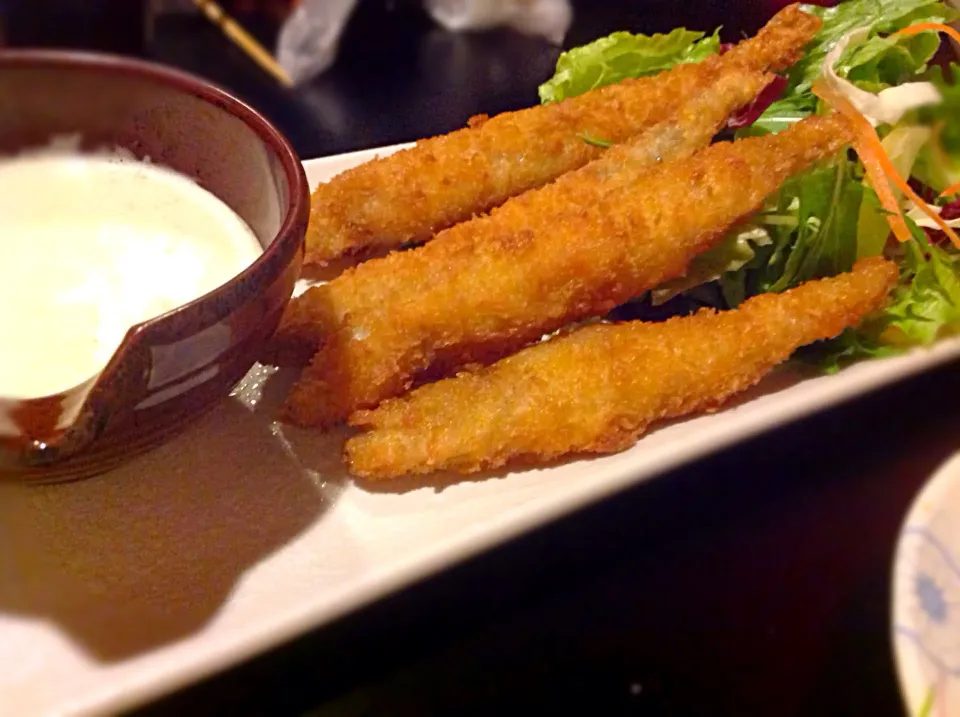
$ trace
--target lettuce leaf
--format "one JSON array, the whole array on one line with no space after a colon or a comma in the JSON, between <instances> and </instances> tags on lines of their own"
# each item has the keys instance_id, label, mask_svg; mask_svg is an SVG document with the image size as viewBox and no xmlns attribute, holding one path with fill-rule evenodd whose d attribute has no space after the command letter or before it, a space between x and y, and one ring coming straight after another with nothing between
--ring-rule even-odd
<instances>
[{"instance_id":1,"label":"lettuce leaf","mask_svg":"<svg viewBox=\"0 0 960 717\"><path fill-rule=\"evenodd\" d=\"M734 307L756 293L784 291L808 280L848 271L857 257L885 252L899 261L902 275L887 307L837 338L805 349L799 355L831 372L853 360L890 355L915 345L927 345L949 333L960 333L960 251L949 245L930 245L924 232L908 219L914 239L890 251L887 241L890 231L876 195L864 180L862 166L854 156L845 152L788 181L747 224L734 228L727 239L692 263L687 277L665 284L650 294L653 303L703 297L702 303L720 308ZM960 16L942 0L847 0L833 7L803 6L823 19L823 26L803 58L787 72L788 86L781 99L771 104L755 123L735 133L740 136L777 132L824 108L810 89L832 47L852 29L870 28L868 38L846 49L835 66L839 74L870 93L917 79L927 79L937 86L944 99L941 104L912 111L895 127L878 128L889 155L904 176L911 176L938 191L960 179L960 86L946 79L960 77L960 65L946 71L928 67L941 42L937 32L895 37L890 33L918 22L950 23ZM650 36L619 32L562 54L554 76L540 87L541 102L554 102L627 78L652 74L685 62L698 62L719 50L719 37L680 28L668 34ZM943 145L930 141L939 132Z\"/></svg>"},{"instance_id":2,"label":"lettuce leaf","mask_svg":"<svg viewBox=\"0 0 960 717\"><path fill-rule=\"evenodd\" d=\"M702 32L678 28L667 34L644 35L621 31L599 39L589 44L568 50L559 57L554 76L539 87L539 95L542 103L556 102L623 79L654 74L680 64L699 62L718 51L720 46L719 29L709 36Z\"/></svg>"},{"instance_id":3,"label":"lettuce leaf","mask_svg":"<svg viewBox=\"0 0 960 717\"><path fill-rule=\"evenodd\" d=\"M855 164L844 155L839 155L832 160L787 181L761 214L753 220L769 234L771 241L768 245L756 247L755 257L735 272L728 272L720 281L728 306L735 307L746 297L765 292L780 292L811 279L834 275L849 270L857 257L857 222L866 192L855 170Z\"/></svg>"},{"instance_id":4,"label":"lettuce leaf","mask_svg":"<svg viewBox=\"0 0 960 717\"><path fill-rule=\"evenodd\" d=\"M900 280L887 306L855 329L850 329L834 340L821 343L799 354L799 358L817 363L825 371L832 372L853 361L892 355L914 346L927 346L944 337L960 332L960 255L951 249L930 244L921 230L908 220L915 238L903 245L904 253L900 260Z\"/></svg>"},{"instance_id":5,"label":"lettuce leaf","mask_svg":"<svg viewBox=\"0 0 960 717\"><path fill-rule=\"evenodd\" d=\"M813 279L849 271L856 259L857 247L856 243L857 225L863 194L862 184L853 177L852 164L842 155L830 166L816 169L801 176L787 191L796 191L798 228L793 237L784 262L782 274L769 284L769 291L779 292Z\"/></svg>"},{"instance_id":6,"label":"lettuce leaf","mask_svg":"<svg viewBox=\"0 0 960 717\"><path fill-rule=\"evenodd\" d=\"M875 36L846 52L834 68L842 75L862 89L871 92L878 92L889 87L900 84L913 78L927 66L939 47L940 39L936 32L925 32L911 36Z\"/></svg>"},{"instance_id":7,"label":"lettuce leaf","mask_svg":"<svg viewBox=\"0 0 960 717\"><path fill-rule=\"evenodd\" d=\"M931 67L925 78L934 84L940 92L943 101L938 105L921 108L917 114L917 121L928 127L937 127L937 143L929 143L921 152L917 161L912 170L912 174L921 182L938 192L960 180L960 91L960 85L947 80L947 76L952 77L955 83L960 77L960 65L950 64L946 72L939 66Z\"/></svg>"},{"instance_id":8,"label":"lettuce leaf","mask_svg":"<svg viewBox=\"0 0 960 717\"><path fill-rule=\"evenodd\" d=\"M897 288L892 304L884 311L885 330L888 340L897 343L904 341L910 344L928 345L960 326L960 257L953 253L926 242L921 231L915 229L916 239L908 244L901 272L906 278L906 283Z\"/></svg>"},{"instance_id":9,"label":"lettuce leaf","mask_svg":"<svg viewBox=\"0 0 960 717\"><path fill-rule=\"evenodd\" d=\"M716 281L726 274L737 271L752 261L756 256L756 248L771 244L769 233L763 228L754 224L748 224L733 232L720 243L699 255L692 260L685 275L662 284L651 291L652 305L659 305L684 292L706 283Z\"/></svg>"},{"instance_id":10,"label":"lettuce leaf","mask_svg":"<svg viewBox=\"0 0 960 717\"><path fill-rule=\"evenodd\" d=\"M886 215L875 193L863 180L867 194L861 207L857 229L857 258L879 255L883 252L890 230ZM909 177L919 154L932 136L932 131L927 127L903 122L887 134L881 142L895 168L904 177ZM902 194L897 187L891 186L891 191L895 199L899 200Z\"/></svg>"},{"instance_id":11,"label":"lettuce leaf","mask_svg":"<svg viewBox=\"0 0 960 717\"><path fill-rule=\"evenodd\" d=\"M811 92L806 95L796 95L789 97L785 97L772 103L753 124L737 132L738 137L776 133L786 129L791 125L813 114L816 109L816 99Z\"/></svg>"},{"instance_id":12,"label":"lettuce leaf","mask_svg":"<svg viewBox=\"0 0 960 717\"><path fill-rule=\"evenodd\" d=\"M960 154L960 124L957 120L960 114L960 65L951 62L945 73L943 66L936 66L931 68L926 77L940 92L942 100L939 104L923 108L918 111L920 119L924 124L932 126L938 123L943 123L942 131L939 135L939 139L946 151L952 155Z\"/></svg>"},{"instance_id":13,"label":"lettuce leaf","mask_svg":"<svg viewBox=\"0 0 960 717\"><path fill-rule=\"evenodd\" d=\"M835 373L848 364L865 359L887 357L902 353L904 347L887 345L872 337L866 335L862 329L848 329L834 339L814 344L800 349L795 356L797 360L816 365L825 373L830 374Z\"/></svg>"},{"instance_id":14,"label":"lettuce leaf","mask_svg":"<svg viewBox=\"0 0 960 717\"><path fill-rule=\"evenodd\" d=\"M830 8L804 4L803 10L822 18L823 26L804 56L790 71L790 88L797 93L808 91L820 73L824 59L835 43L852 30L869 26L872 30L870 39L862 45L849 49L841 59L838 67L843 69L842 75L859 82L881 82L887 85L899 82L895 77L888 77L886 73L917 72L924 68L940 41L933 32L928 34L934 38L931 51L927 54L931 44L930 38L917 42L918 38L923 38L929 33L912 37L878 38L877 33L887 34L920 21L943 22L952 20L956 15L945 3L934 0L847 0Z\"/></svg>"},{"instance_id":15,"label":"lettuce leaf","mask_svg":"<svg viewBox=\"0 0 960 717\"><path fill-rule=\"evenodd\" d=\"M863 27L871 27L870 37L864 42L849 48L842 56L836 66L837 73L866 91L875 92L911 79L926 70L940 43L938 33L928 32L910 36L882 36L917 22L947 22L956 18L959 14L942 2L927 0L847 0L831 8L803 5L804 10L822 18L823 26L803 57L789 72L787 89L782 99L772 104L752 126L740 132L740 136L777 132L817 111L820 102L810 91L813 82L821 73L826 56L836 43L850 31Z\"/></svg>"},{"instance_id":16,"label":"lettuce leaf","mask_svg":"<svg viewBox=\"0 0 960 717\"><path fill-rule=\"evenodd\" d=\"M940 0L846 0L832 8L804 4L804 10L822 18L823 26L803 58L789 70L789 83L783 99L772 104L755 124L741 131L741 135L775 132L817 111L817 99L810 91L813 81L819 76L825 57L836 42L851 30L867 26L872 28L871 37L865 42L848 50L837 65L840 73L866 90L874 92L901 82L924 70L939 45L939 36L932 32L906 37L885 37L881 36L919 21L948 22L960 15ZM644 35L621 31L564 52L558 60L554 76L538 87L541 103L556 102L626 78L650 75L685 63L698 62L720 50L719 28L711 35L683 28L677 28L667 34Z\"/></svg>"}]
</instances>

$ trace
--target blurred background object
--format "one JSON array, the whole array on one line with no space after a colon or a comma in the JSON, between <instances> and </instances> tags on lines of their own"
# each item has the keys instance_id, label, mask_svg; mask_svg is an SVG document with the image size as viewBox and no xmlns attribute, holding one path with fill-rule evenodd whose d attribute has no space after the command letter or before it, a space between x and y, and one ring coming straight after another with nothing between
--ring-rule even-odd
<instances>
[{"instance_id":1,"label":"blurred background object","mask_svg":"<svg viewBox=\"0 0 960 717\"><path fill-rule=\"evenodd\" d=\"M146 50L148 31L148 5L146 0L0 0L0 23L4 28L5 45L18 47L31 46L64 47L107 50L124 54L140 55Z\"/></svg>"},{"instance_id":2,"label":"blurred background object","mask_svg":"<svg viewBox=\"0 0 960 717\"><path fill-rule=\"evenodd\" d=\"M489 29L504 26L532 36L540 36L555 44L561 43L571 23L572 8L569 0L424 0L425 8L434 21L449 31L458 32ZM339 47L340 37L359 0L301 0L284 23L277 44L277 55L280 63L296 83L305 82L322 73L335 61Z\"/></svg>"},{"instance_id":3,"label":"blurred background object","mask_svg":"<svg viewBox=\"0 0 960 717\"><path fill-rule=\"evenodd\" d=\"M424 6L432 19L446 29L455 32L490 29L503 26L511 28L527 35L540 36L559 46L570 27L572 11L570 0L424 0ZM296 83L305 82L325 71L336 59L341 34L357 5L358 0L302 0L293 11L284 24L277 43L277 55L280 63Z\"/></svg>"},{"instance_id":4,"label":"blurred background object","mask_svg":"<svg viewBox=\"0 0 960 717\"><path fill-rule=\"evenodd\" d=\"M248 56L250 60L285 87L289 87L293 85L290 75L277 61L273 54L268 50L227 12L221 5L213 0L193 0L193 4L202 12L209 21L219 28L226 38Z\"/></svg>"},{"instance_id":5,"label":"blurred background object","mask_svg":"<svg viewBox=\"0 0 960 717\"><path fill-rule=\"evenodd\" d=\"M293 10L282 25L277 42L277 60L295 83L302 83L325 71L335 60L339 47L341 35L357 4L357 0L302 0Z\"/></svg>"},{"instance_id":6,"label":"blurred background object","mask_svg":"<svg viewBox=\"0 0 960 717\"><path fill-rule=\"evenodd\" d=\"M160 18L171 15L198 15L200 11L195 0L0 0L0 25L6 29L7 44L11 46L35 46L97 49L125 54L141 55L147 52L154 35L154 23ZM230 14L240 13L259 19L270 19L277 25L286 18L299 0L224 0L219 4Z\"/></svg>"},{"instance_id":7,"label":"blurred background object","mask_svg":"<svg viewBox=\"0 0 960 717\"><path fill-rule=\"evenodd\" d=\"M512 110L538 102L537 86L552 74L561 51L615 31L666 32L679 25L710 31L721 25L724 39L733 40L756 29L789 0L702 0L685 4L672 0L569 0L571 14L561 47L543 35L528 34L504 25L453 32L437 21L441 0L316 0L331 6L347 2L352 8L340 27L335 55L324 72L295 89L286 88L261 68L200 13L193 0L0 0L0 23L8 45L97 49L156 60L207 77L263 112L287 136L304 158L405 141L458 128L473 114ZM268 51L274 52L285 20L291 12L302 12L308 0L219 0L219 4ZM307 40L320 41L306 32Z\"/></svg>"},{"instance_id":8,"label":"blurred background object","mask_svg":"<svg viewBox=\"0 0 960 717\"><path fill-rule=\"evenodd\" d=\"M424 0L425 7L433 19L449 30L464 31L487 29L504 25L530 35L539 35L556 44L561 44L572 20L572 7L569 0Z\"/></svg>"}]
</instances>

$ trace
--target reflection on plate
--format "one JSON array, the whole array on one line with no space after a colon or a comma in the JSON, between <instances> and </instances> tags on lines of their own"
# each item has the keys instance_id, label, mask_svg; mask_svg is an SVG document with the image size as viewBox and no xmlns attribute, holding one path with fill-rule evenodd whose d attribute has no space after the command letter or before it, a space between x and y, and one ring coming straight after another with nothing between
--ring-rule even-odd
<instances>
[{"instance_id":1,"label":"reflection on plate","mask_svg":"<svg viewBox=\"0 0 960 717\"><path fill-rule=\"evenodd\" d=\"M913 717L942 717L960 715L960 453L942 466L925 486L911 508L900 535L894 566L893 601L893 639L899 676L909 715Z\"/></svg>"},{"instance_id":2,"label":"reflection on plate","mask_svg":"<svg viewBox=\"0 0 960 717\"><path fill-rule=\"evenodd\" d=\"M273 418L290 376L254 371L229 400L179 438L109 474L76 484L44 487L0 486L0 714L114 714L232 665L544 523L707 454L960 356L960 338L906 356L858 364L835 375L808 377L779 370L720 412L662 425L625 452L532 470L497 473L468 481L406 481L370 486L349 480L338 454L343 435L325 435L278 426ZM306 162L307 175L313 184L373 156L373 151Z\"/></svg>"}]
</instances>

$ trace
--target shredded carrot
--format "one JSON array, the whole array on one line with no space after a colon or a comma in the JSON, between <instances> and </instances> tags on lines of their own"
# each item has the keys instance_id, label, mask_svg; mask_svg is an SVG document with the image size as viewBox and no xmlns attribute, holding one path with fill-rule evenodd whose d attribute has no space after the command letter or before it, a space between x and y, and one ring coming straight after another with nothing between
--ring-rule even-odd
<instances>
[{"instance_id":1,"label":"shredded carrot","mask_svg":"<svg viewBox=\"0 0 960 717\"><path fill-rule=\"evenodd\" d=\"M891 229L900 241L906 241L912 236L901 214L894 195L886 178L880 157L886 155L874 129L862 114L853 107L845 97L819 81L814 83L812 91L850 121L856 133L855 148L864 166L871 183L884 209L888 212L887 219Z\"/></svg>"},{"instance_id":2,"label":"shredded carrot","mask_svg":"<svg viewBox=\"0 0 960 717\"><path fill-rule=\"evenodd\" d=\"M884 209L888 212L887 220L895 236L902 242L910 239L911 235L890 186L891 182L933 221L948 237L960 249L960 236L924 201L914 191L898 172L886 152L873 126L842 94L818 80L811 91L830 105L850 122L856 134L854 146L864 166L871 183Z\"/></svg>"},{"instance_id":3,"label":"shredded carrot","mask_svg":"<svg viewBox=\"0 0 960 717\"><path fill-rule=\"evenodd\" d=\"M960 182L957 182L950 185L943 190L940 194L941 197L946 197L955 195L960 193Z\"/></svg>"},{"instance_id":4,"label":"shredded carrot","mask_svg":"<svg viewBox=\"0 0 960 717\"><path fill-rule=\"evenodd\" d=\"M941 32L945 33L955 40L960 44L960 31L948 25L932 22L920 22L897 31L894 35L905 35L910 36L929 31Z\"/></svg>"}]
</instances>

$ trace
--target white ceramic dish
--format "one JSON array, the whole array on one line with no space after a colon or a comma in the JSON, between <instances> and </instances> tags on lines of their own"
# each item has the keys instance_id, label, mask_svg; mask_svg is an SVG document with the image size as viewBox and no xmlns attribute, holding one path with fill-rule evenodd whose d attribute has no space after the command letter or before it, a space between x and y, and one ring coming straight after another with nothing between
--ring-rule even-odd
<instances>
[{"instance_id":1,"label":"white ceramic dish","mask_svg":"<svg viewBox=\"0 0 960 717\"><path fill-rule=\"evenodd\" d=\"M284 380L255 370L231 399L184 436L111 474L77 484L32 488L2 486L0 496L0 714L97 714L128 708L213 673L536 526L713 451L960 356L960 340L910 355L857 365L837 375L803 379L782 372L721 413L669 424L620 454L454 485L445 489L404 486L405 492L370 492L350 482L340 466L338 438L281 429L271 419ZM371 151L306 162L308 175L314 183L373 156Z\"/></svg>"},{"instance_id":2,"label":"white ceramic dish","mask_svg":"<svg viewBox=\"0 0 960 717\"><path fill-rule=\"evenodd\" d=\"M924 487L911 507L900 534L894 563L892 635L901 687L910 717L946 717L960 714L960 453L938 470Z\"/></svg>"}]
</instances>

